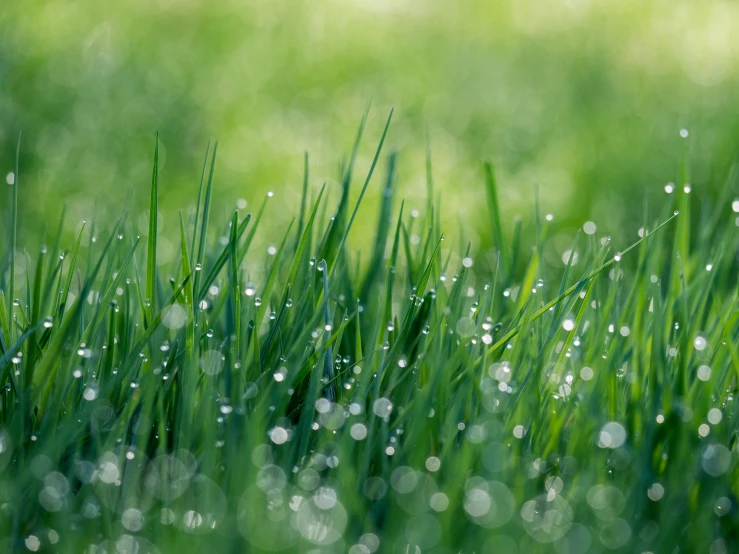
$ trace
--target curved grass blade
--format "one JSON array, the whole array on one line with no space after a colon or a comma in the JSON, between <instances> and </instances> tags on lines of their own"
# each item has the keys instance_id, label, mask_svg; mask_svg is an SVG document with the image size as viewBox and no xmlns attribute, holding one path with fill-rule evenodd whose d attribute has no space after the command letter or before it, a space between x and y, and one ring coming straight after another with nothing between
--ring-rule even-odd
<instances>
[{"instance_id":1,"label":"curved grass blade","mask_svg":"<svg viewBox=\"0 0 739 554\"><path fill-rule=\"evenodd\" d=\"M152 313L156 310L156 271L157 255L156 251L157 243L158 221L158 181L159 159L159 134L157 133L156 138L154 156L154 165L152 175L152 181L150 195L148 239L145 296L145 304L147 311L147 319L151 320Z\"/></svg>"},{"instance_id":2,"label":"curved grass blade","mask_svg":"<svg viewBox=\"0 0 739 554\"><path fill-rule=\"evenodd\" d=\"M365 193L375 169L390 125L394 109L391 109L389 114L375 154L368 173L349 221L344 232L341 240L334 257L333 262L329 270L329 277L332 277L337 265L338 261L345 246L349 234Z\"/></svg>"},{"instance_id":3,"label":"curved grass blade","mask_svg":"<svg viewBox=\"0 0 739 554\"><path fill-rule=\"evenodd\" d=\"M199 243L196 258L196 265L202 268L204 262L205 250L205 245L206 241L213 184L215 165L217 157L218 145L218 141L216 141L214 146L212 155L209 175L206 190L202 216L202 221L200 227L200 232ZM193 288L195 291L199 291L199 275L197 272L194 277Z\"/></svg>"},{"instance_id":4,"label":"curved grass blade","mask_svg":"<svg viewBox=\"0 0 739 554\"><path fill-rule=\"evenodd\" d=\"M212 137L208 142L204 159L203 164L198 192L194 222L190 250L191 253L195 254L197 236L199 217L200 219L200 212L207 169L209 156L212 142Z\"/></svg>"},{"instance_id":5,"label":"curved grass blade","mask_svg":"<svg viewBox=\"0 0 739 554\"><path fill-rule=\"evenodd\" d=\"M7 308L8 319L11 323L8 331L10 335L8 338L12 341L13 333L12 325L15 288L15 262L17 243L18 207L19 171L19 164L21 140L22 134L19 132L16 150L12 189L9 254L10 260Z\"/></svg>"}]
</instances>

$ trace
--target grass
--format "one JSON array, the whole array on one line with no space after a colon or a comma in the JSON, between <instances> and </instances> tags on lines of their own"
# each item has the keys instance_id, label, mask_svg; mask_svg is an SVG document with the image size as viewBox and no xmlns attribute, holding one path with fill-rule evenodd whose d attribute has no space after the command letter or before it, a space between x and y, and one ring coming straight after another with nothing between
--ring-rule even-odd
<instances>
[{"instance_id":1,"label":"grass","mask_svg":"<svg viewBox=\"0 0 739 554\"><path fill-rule=\"evenodd\" d=\"M277 200L266 199L254 216L236 212L224 222L210 221L217 147L209 145L195 206L180 213L177 257L165 264L157 259L158 138L154 156L148 239L135 236L134 214L123 208L119 220L83 223L76 244L62 245L57 232L40 252L19 251L29 237L17 217L17 167L0 290L0 542L3 551L119 553L182 552L523 552L732 552L739 548L737 436L739 353L737 282L739 236L731 210L737 175L730 175L715 205L684 188L687 177L657 210L644 206L643 229L623 229L620 237L603 237L591 222L577 235L564 269L550 265L543 253L558 224L536 213L536 236L529 237L500 210L494 168L486 164L479 196L487 195L489 218L481 228L492 236L496 251L471 256L466 227L444 230L428 153L426 208L412 211L396 198L395 153L389 156L374 241L368 236L365 260L347 247L347 238L380 159L390 116L356 204L349 201L357 146L343 169L338 203L308 185L308 156L300 212L266 256L253 245L265 212Z\"/></svg>"}]
</instances>

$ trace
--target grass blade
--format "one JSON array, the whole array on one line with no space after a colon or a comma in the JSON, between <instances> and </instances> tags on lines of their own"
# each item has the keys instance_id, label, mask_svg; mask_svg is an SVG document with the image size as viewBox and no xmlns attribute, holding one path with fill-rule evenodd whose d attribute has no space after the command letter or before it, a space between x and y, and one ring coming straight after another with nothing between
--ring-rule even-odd
<instances>
[{"instance_id":1,"label":"grass blade","mask_svg":"<svg viewBox=\"0 0 739 554\"><path fill-rule=\"evenodd\" d=\"M150 322L153 313L157 309L156 298L157 235L158 231L158 195L159 151L159 137L157 132L155 145L154 158L154 163L150 196L147 257L146 276L145 304L147 307L147 318Z\"/></svg>"}]
</instances>

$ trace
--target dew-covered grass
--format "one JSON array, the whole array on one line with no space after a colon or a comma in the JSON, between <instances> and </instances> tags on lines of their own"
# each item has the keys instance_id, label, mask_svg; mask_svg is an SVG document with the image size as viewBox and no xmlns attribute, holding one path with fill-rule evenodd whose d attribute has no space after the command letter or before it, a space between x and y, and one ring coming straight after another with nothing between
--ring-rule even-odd
<instances>
[{"instance_id":1,"label":"dew-covered grass","mask_svg":"<svg viewBox=\"0 0 739 554\"><path fill-rule=\"evenodd\" d=\"M26 250L27 232L17 217L17 194L24 172L16 166L6 204L0 296L0 550L138 554L161 552L447 553L736 552L739 547L739 465L737 445L739 349L737 180L727 175L720 199L703 198L681 178L656 206L622 198L643 214L642 229L621 228L618 236L603 236L596 221L586 221L558 268L542 254L558 223L539 206L530 216L534 235L499 209L494 169L486 165L478 196L489 216L475 227L493 238L494 251L471 253L465 227L441 229L443 199L435 192L430 154L427 169L428 203L410 208L395 196L394 154L384 164L384 127L369 174L353 175L356 146L342 170L341 190L312 189L306 176L300 206L280 205L280 190L222 221L209 212L218 187L215 146L209 148L200 183L168 237L179 249L171 262L159 263L157 248L158 156L155 152L147 235L136 236L138 214L122 207L119 221L58 222L59 229L76 224L80 239L67 245L58 231L48 231L40 251ZM367 236L362 258L347 243L366 188L385 187L374 236ZM256 248L264 213L276 209L294 211L295 218L274 247Z\"/></svg>"}]
</instances>

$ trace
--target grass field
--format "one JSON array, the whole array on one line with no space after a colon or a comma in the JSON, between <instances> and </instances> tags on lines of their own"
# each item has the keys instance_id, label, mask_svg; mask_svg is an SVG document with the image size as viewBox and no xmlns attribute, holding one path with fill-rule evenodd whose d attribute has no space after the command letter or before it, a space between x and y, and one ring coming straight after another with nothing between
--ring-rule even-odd
<instances>
[{"instance_id":1,"label":"grass field","mask_svg":"<svg viewBox=\"0 0 739 554\"><path fill-rule=\"evenodd\" d=\"M719 199L701 198L684 179L666 188L656 206L631 202L643 221L641 228L624 225L617 236L604 236L596 221L584 221L571 246L554 262L544 255L559 222L538 205L527 217L536 235L522 234L523 223L501 215L494 167L485 165L486 218L474 225L495 248L470 255L467 225L442 229L444 200L434 180L433 154L426 159L427 201L411 207L398 198L394 156L382 154L390 117L366 175L354 171L357 146L343 168L340 198L305 183L299 208L275 245L256 248L264 221L281 209L279 188L222 221L212 216L218 145L209 145L199 186L196 175L170 240L177 252L162 262L158 249L159 141L155 147L148 222L139 237L140 213L119 205L119 217L69 221L61 210L37 251L23 248L37 238L17 215L24 168L15 167L3 213L7 228L0 285L0 530L3 551L114 553L192 552L437 553L735 552L739 547L737 436L739 349L737 173L728 173L712 185ZM363 258L347 244L366 190L382 191L382 204L371 222L363 221ZM78 240L66 243L57 227L77 227Z\"/></svg>"}]
</instances>

